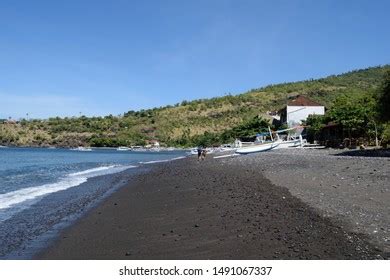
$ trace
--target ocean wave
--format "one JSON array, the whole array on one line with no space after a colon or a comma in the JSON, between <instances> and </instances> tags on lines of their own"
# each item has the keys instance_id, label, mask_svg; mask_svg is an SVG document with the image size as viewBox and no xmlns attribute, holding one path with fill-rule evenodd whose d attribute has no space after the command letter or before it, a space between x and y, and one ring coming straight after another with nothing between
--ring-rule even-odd
<instances>
[{"instance_id":1,"label":"ocean wave","mask_svg":"<svg viewBox=\"0 0 390 280\"><path fill-rule=\"evenodd\" d=\"M138 163L142 164L150 164L159 163L172 161L187 158L184 156L179 156L181 157L177 157L169 159L160 160L148 161L144 162L142 161Z\"/></svg>"},{"instance_id":2,"label":"ocean wave","mask_svg":"<svg viewBox=\"0 0 390 280\"><path fill-rule=\"evenodd\" d=\"M183 159L187 157L185 156L179 156L181 157L176 157L171 159L171 161L176 160Z\"/></svg>"},{"instance_id":3,"label":"ocean wave","mask_svg":"<svg viewBox=\"0 0 390 280\"><path fill-rule=\"evenodd\" d=\"M84 177L75 177L73 178L66 178L56 183L46 184L39 186L26 188L6 193L0 195L0 209L5 209L17 204L25 202L47 194L55 192L79 185L88 179Z\"/></svg>"},{"instance_id":4,"label":"ocean wave","mask_svg":"<svg viewBox=\"0 0 390 280\"><path fill-rule=\"evenodd\" d=\"M72 173L68 175L69 177L86 176L87 178L114 173L120 172L125 170L129 168L134 168L138 166L130 165L123 166L119 165L111 165L109 166L104 166L93 168L78 172Z\"/></svg>"},{"instance_id":5,"label":"ocean wave","mask_svg":"<svg viewBox=\"0 0 390 280\"><path fill-rule=\"evenodd\" d=\"M51 183L38 186L25 188L14 191L8 192L9 193L0 194L0 210L4 210L18 204L21 204L44 196L48 194L64 190L77 186L87 181L88 178L116 173L123 171L127 169L137 167L133 165L120 166L116 165L112 165L110 166L103 166L69 174L58 181L60 182Z\"/></svg>"},{"instance_id":6,"label":"ocean wave","mask_svg":"<svg viewBox=\"0 0 390 280\"><path fill-rule=\"evenodd\" d=\"M140 164L151 164L165 162L171 161L167 159L165 160L161 160L147 161L145 162L141 161Z\"/></svg>"}]
</instances>

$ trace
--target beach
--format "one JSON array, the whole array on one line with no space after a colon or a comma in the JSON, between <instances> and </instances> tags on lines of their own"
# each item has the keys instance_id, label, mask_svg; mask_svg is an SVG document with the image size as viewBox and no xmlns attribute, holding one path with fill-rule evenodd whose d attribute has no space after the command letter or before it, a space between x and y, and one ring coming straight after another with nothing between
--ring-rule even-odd
<instances>
[{"instance_id":1,"label":"beach","mask_svg":"<svg viewBox=\"0 0 390 280\"><path fill-rule=\"evenodd\" d=\"M184 151L161 151L157 152L147 151L142 152L120 151L109 149L94 149L88 153L66 149L22 148L7 148L0 150L0 259L29 259L38 251L62 229L68 226L116 190L129 182L135 173L147 170L156 162L164 162L186 156Z\"/></svg>"},{"instance_id":2,"label":"beach","mask_svg":"<svg viewBox=\"0 0 390 280\"><path fill-rule=\"evenodd\" d=\"M140 172L128 179L128 183L91 210L72 225L63 230L46 249L35 255L34 259L381 259L389 257L390 214L389 207L389 169L390 159L385 157L349 156L337 156L338 150L285 149L239 157L215 159L209 154L204 162L199 162L193 157L174 161L155 164L146 172Z\"/></svg>"}]
</instances>

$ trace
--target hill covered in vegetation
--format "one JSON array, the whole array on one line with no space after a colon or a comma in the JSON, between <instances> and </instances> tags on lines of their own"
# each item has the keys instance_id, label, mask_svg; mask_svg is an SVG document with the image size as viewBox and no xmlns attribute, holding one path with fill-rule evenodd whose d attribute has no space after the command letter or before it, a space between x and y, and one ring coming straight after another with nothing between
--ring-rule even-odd
<instances>
[{"instance_id":1,"label":"hill covered in vegetation","mask_svg":"<svg viewBox=\"0 0 390 280\"><path fill-rule=\"evenodd\" d=\"M250 133L264 126L268 125L267 121L271 119L267 112L280 110L288 100L298 95L304 95L324 105L328 108L332 107L337 97L342 95L347 96L366 94L374 94L380 86L385 72L390 70L390 65L374 67L319 79L272 85L254 89L238 95L227 95L219 97L189 101L184 101L176 105L137 111L130 111L119 116L63 118L55 117L44 120L21 120L17 123L6 123L0 124L0 145L32 146L117 146L143 145L152 140L158 140L166 146L193 146L200 143L213 144L229 141L235 137Z\"/></svg>"}]
</instances>

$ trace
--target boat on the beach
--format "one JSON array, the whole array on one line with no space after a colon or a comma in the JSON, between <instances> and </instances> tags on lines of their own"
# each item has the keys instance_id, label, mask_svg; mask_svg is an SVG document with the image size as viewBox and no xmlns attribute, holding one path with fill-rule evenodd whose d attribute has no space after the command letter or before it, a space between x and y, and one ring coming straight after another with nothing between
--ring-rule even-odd
<instances>
[{"instance_id":1,"label":"boat on the beach","mask_svg":"<svg viewBox=\"0 0 390 280\"><path fill-rule=\"evenodd\" d=\"M239 148L236 151L236 153L241 154L257 153L258 152L268 151L274 149L279 146L279 144L283 141L278 140L277 141L267 142L255 144L255 143L251 145Z\"/></svg>"},{"instance_id":2,"label":"boat on the beach","mask_svg":"<svg viewBox=\"0 0 390 280\"><path fill-rule=\"evenodd\" d=\"M298 139L282 140L276 148L276 149L289 148L293 148L300 147L302 146L304 141L303 140L301 136Z\"/></svg>"},{"instance_id":3,"label":"boat on the beach","mask_svg":"<svg viewBox=\"0 0 390 280\"><path fill-rule=\"evenodd\" d=\"M275 131L276 137L281 140L280 144L276 147L276 149L298 147L302 147L306 140L303 139L301 134L304 128L304 127L300 126L296 126L298 127L294 127L282 130ZM287 133L287 136L286 134L282 133Z\"/></svg>"},{"instance_id":4,"label":"boat on the beach","mask_svg":"<svg viewBox=\"0 0 390 280\"><path fill-rule=\"evenodd\" d=\"M7 148L7 146L0 145L0 148Z\"/></svg>"},{"instance_id":5,"label":"boat on the beach","mask_svg":"<svg viewBox=\"0 0 390 280\"><path fill-rule=\"evenodd\" d=\"M218 148L215 150L221 152L233 151L236 149L230 144L224 144L222 145Z\"/></svg>"},{"instance_id":6,"label":"boat on the beach","mask_svg":"<svg viewBox=\"0 0 390 280\"><path fill-rule=\"evenodd\" d=\"M193 155L197 155L198 153L198 148L193 148L190 150L190 154ZM207 154L211 154L215 152L215 149L213 148L207 148L205 149L206 153Z\"/></svg>"},{"instance_id":7,"label":"boat on the beach","mask_svg":"<svg viewBox=\"0 0 390 280\"><path fill-rule=\"evenodd\" d=\"M92 149L88 147L84 147L80 146L80 147L70 149L70 150L77 151L87 152L92 151Z\"/></svg>"},{"instance_id":8,"label":"boat on the beach","mask_svg":"<svg viewBox=\"0 0 390 280\"><path fill-rule=\"evenodd\" d=\"M261 152L268 151L276 148L281 144L284 142L279 136L276 131L276 140L273 136L273 134L270 128L268 127L269 132L267 133L260 133L256 135L256 140L253 142L244 142L238 141L238 148L236 149L236 153L239 154L245 154ZM288 143L283 143L286 144ZM242 145L244 144L245 146Z\"/></svg>"},{"instance_id":9,"label":"boat on the beach","mask_svg":"<svg viewBox=\"0 0 390 280\"><path fill-rule=\"evenodd\" d=\"M197 148L193 148L190 150L190 154L193 155L197 155L198 153Z\"/></svg>"},{"instance_id":10,"label":"boat on the beach","mask_svg":"<svg viewBox=\"0 0 390 280\"><path fill-rule=\"evenodd\" d=\"M119 148L118 146L117 151L131 151L132 149L128 147L122 146L120 147Z\"/></svg>"}]
</instances>

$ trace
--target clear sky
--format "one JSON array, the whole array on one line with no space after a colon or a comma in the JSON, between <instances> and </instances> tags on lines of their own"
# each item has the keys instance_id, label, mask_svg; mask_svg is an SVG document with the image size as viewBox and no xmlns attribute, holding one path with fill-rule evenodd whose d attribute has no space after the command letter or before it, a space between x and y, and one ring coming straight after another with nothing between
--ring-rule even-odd
<instances>
[{"instance_id":1,"label":"clear sky","mask_svg":"<svg viewBox=\"0 0 390 280\"><path fill-rule=\"evenodd\" d=\"M365 1L325 0L321 1L299 0L186 0L105 0L68 0L64 1L42 0L0 0L0 118L24 118L28 112L31 118L45 118L50 116L97 115L118 114L128 111L176 103L181 101L218 96L228 93L239 93L268 84L314 78L345 72L351 70L390 63L390 1L369 0Z\"/></svg>"}]
</instances>

